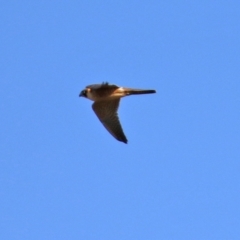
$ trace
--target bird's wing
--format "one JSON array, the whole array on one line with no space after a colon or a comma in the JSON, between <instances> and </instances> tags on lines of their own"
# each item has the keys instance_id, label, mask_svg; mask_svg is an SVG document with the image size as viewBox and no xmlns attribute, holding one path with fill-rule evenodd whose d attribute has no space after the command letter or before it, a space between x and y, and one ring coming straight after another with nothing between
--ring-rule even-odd
<instances>
[{"instance_id":1,"label":"bird's wing","mask_svg":"<svg viewBox=\"0 0 240 240\"><path fill-rule=\"evenodd\" d=\"M103 89L107 89L105 88L109 89L113 89L114 90L118 88L118 86L113 84L109 84L106 82L105 84L104 82L101 84L94 84L86 86L86 88L89 88L94 90Z\"/></svg>"},{"instance_id":2,"label":"bird's wing","mask_svg":"<svg viewBox=\"0 0 240 240\"><path fill-rule=\"evenodd\" d=\"M127 139L124 133L119 120L117 112L119 105L120 99L113 99L115 100L102 101L98 101L93 103L92 107L95 113L104 126L109 132L109 133L119 141L121 141L125 143L127 143Z\"/></svg>"}]
</instances>

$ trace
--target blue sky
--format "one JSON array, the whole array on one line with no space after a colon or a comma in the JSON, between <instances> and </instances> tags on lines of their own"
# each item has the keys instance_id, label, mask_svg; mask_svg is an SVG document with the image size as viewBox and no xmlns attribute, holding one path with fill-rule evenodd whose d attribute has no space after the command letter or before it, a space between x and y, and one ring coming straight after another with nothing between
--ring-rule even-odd
<instances>
[{"instance_id":1,"label":"blue sky","mask_svg":"<svg viewBox=\"0 0 240 240\"><path fill-rule=\"evenodd\" d=\"M16 240L89 239L178 239L239 239L240 233L240 147L239 107L240 103L240 5L239 1L64 1L10 1L1 4L0 15L1 42L0 67L0 113L0 207L0 239ZM127 145L117 141L105 130L91 109L91 102L78 96L79 92L87 85L104 81L127 87L157 89L157 94L142 96L132 96L121 100L119 114L123 128L129 141Z\"/></svg>"}]
</instances>

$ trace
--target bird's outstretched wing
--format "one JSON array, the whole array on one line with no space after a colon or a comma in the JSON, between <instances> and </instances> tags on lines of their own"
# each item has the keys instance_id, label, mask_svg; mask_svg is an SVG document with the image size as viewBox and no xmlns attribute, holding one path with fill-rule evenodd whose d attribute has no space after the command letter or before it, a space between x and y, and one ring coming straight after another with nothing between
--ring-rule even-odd
<instances>
[{"instance_id":1,"label":"bird's outstretched wing","mask_svg":"<svg viewBox=\"0 0 240 240\"><path fill-rule=\"evenodd\" d=\"M109 133L119 141L121 141L125 143L127 143L127 139L124 133L119 120L117 112L119 105L120 99L112 99L114 100L102 101L97 101L93 103L92 107L95 113L104 126L109 132Z\"/></svg>"}]
</instances>

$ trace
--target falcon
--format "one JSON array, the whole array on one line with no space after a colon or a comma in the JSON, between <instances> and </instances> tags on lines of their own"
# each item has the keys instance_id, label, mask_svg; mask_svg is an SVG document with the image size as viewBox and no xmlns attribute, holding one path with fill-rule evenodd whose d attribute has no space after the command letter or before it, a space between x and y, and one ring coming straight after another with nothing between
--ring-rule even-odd
<instances>
[{"instance_id":1,"label":"falcon","mask_svg":"<svg viewBox=\"0 0 240 240\"><path fill-rule=\"evenodd\" d=\"M86 86L86 88L81 91L79 95L80 97L84 97L93 101L92 108L95 113L100 121L110 134L119 141L126 143L128 141L124 133L118 117L118 113L117 112L121 98L132 95L146 94L157 93L153 90L136 89L130 88L120 87L116 85L111 85L106 82L101 84L94 84Z\"/></svg>"}]
</instances>

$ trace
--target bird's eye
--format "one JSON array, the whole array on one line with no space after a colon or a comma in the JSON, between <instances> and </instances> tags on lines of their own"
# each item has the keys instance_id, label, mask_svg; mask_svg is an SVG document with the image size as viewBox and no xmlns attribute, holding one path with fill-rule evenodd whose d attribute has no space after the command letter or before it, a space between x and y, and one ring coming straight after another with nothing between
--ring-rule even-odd
<instances>
[{"instance_id":1,"label":"bird's eye","mask_svg":"<svg viewBox=\"0 0 240 240\"><path fill-rule=\"evenodd\" d=\"M79 95L80 97L83 96L81 97L86 97L87 95L87 91L86 90L82 90Z\"/></svg>"},{"instance_id":2,"label":"bird's eye","mask_svg":"<svg viewBox=\"0 0 240 240\"><path fill-rule=\"evenodd\" d=\"M85 90L83 90L83 95L86 96L87 95L87 91Z\"/></svg>"}]
</instances>

